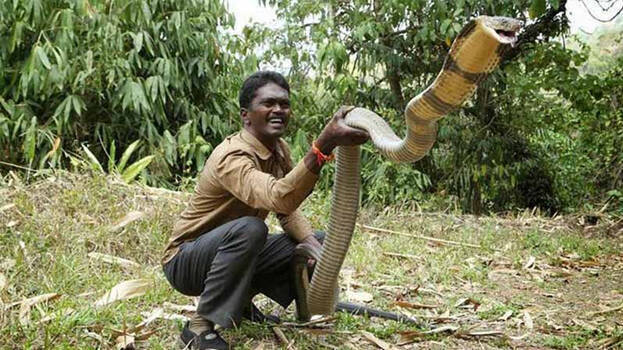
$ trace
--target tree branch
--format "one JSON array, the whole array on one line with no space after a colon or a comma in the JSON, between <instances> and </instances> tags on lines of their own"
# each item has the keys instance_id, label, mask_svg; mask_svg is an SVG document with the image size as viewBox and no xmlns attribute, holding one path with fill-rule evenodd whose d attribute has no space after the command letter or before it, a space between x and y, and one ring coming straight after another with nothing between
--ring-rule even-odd
<instances>
[{"instance_id":1,"label":"tree branch","mask_svg":"<svg viewBox=\"0 0 623 350\"><path fill-rule=\"evenodd\" d=\"M564 30L568 22L565 13L567 0L561 0L558 8L551 8L534 23L526 27L523 33L520 34L516 46L506 51L504 55L504 61L503 66L526 50L527 45L558 35Z\"/></svg>"}]
</instances>

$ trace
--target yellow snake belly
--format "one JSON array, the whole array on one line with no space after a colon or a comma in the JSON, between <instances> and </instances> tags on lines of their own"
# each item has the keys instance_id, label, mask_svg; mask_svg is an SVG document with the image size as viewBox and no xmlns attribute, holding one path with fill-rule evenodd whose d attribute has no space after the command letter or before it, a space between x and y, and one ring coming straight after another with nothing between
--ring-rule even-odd
<instances>
[{"instance_id":1,"label":"yellow snake belly","mask_svg":"<svg viewBox=\"0 0 623 350\"><path fill-rule=\"evenodd\" d=\"M425 156L436 140L436 121L463 103L467 99L472 96L478 84L492 71L497 67L504 48L515 43L516 33L521 27L521 22L512 18L480 16L468 23L454 41L444 63L443 68L432 84L417 96L410 100L404 112L407 129L405 138L398 137L384 120L372 111L362 108L355 108L347 115L345 120L348 125L366 130L370 135L371 141L389 159L399 162L414 162ZM359 146L342 146L337 149L337 161L329 225L320 259L317 263L307 294L307 306L311 314L331 314L334 310L337 302L338 276L352 237L359 205L360 169L360 153Z\"/></svg>"}]
</instances>

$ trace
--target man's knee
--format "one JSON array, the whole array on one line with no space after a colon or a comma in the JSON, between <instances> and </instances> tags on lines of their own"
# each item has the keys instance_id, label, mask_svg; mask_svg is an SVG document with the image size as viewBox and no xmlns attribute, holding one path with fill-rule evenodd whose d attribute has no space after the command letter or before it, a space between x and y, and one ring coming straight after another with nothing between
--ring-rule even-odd
<instances>
[{"instance_id":1,"label":"man's knee","mask_svg":"<svg viewBox=\"0 0 623 350\"><path fill-rule=\"evenodd\" d=\"M244 240L249 242L251 247L255 248L263 246L266 240L268 233L268 228L264 221L256 217L252 216L247 216L239 219L240 228L237 233L241 235L246 239Z\"/></svg>"}]
</instances>

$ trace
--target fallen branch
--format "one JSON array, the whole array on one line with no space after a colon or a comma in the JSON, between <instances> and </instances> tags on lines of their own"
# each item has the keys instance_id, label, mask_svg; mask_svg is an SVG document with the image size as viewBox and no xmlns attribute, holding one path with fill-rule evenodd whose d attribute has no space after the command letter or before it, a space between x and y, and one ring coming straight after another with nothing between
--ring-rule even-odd
<instances>
[{"instance_id":1,"label":"fallen branch","mask_svg":"<svg viewBox=\"0 0 623 350\"><path fill-rule=\"evenodd\" d=\"M287 349L295 349L294 345L294 341L289 341L283 332L279 327L272 327L273 331L279 340L285 345Z\"/></svg>"},{"instance_id":2,"label":"fallen branch","mask_svg":"<svg viewBox=\"0 0 623 350\"><path fill-rule=\"evenodd\" d=\"M486 248L478 245L467 243L455 241L441 239L420 235L410 234L386 229L378 228L366 225L358 224L357 225L365 229L381 232L404 236L409 237L416 238L443 244L453 245L467 247L482 249L486 249ZM498 249L490 248L491 250L499 251Z\"/></svg>"},{"instance_id":3,"label":"fallen branch","mask_svg":"<svg viewBox=\"0 0 623 350\"><path fill-rule=\"evenodd\" d=\"M597 315L604 314L612 312L617 312L615 311L623 310L623 304L620 305L620 306L603 310L595 312L589 314L590 317L593 317Z\"/></svg>"},{"instance_id":4,"label":"fallen branch","mask_svg":"<svg viewBox=\"0 0 623 350\"><path fill-rule=\"evenodd\" d=\"M303 328L317 325L321 323L331 322L335 320L336 320L337 316L332 316L328 317L325 317L310 321L304 323L286 322L282 323L282 326L289 327L294 327Z\"/></svg>"},{"instance_id":5,"label":"fallen branch","mask_svg":"<svg viewBox=\"0 0 623 350\"><path fill-rule=\"evenodd\" d=\"M383 252L383 255L394 257L404 258L414 260L418 260L421 258L417 256L409 254L405 254L390 252Z\"/></svg>"},{"instance_id":6,"label":"fallen branch","mask_svg":"<svg viewBox=\"0 0 623 350\"><path fill-rule=\"evenodd\" d=\"M437 308L441 305L414 303L402 301L396 301L395 304L399 306L404 308L421 309L430 309Z\"/></svg>"}]
</instances>

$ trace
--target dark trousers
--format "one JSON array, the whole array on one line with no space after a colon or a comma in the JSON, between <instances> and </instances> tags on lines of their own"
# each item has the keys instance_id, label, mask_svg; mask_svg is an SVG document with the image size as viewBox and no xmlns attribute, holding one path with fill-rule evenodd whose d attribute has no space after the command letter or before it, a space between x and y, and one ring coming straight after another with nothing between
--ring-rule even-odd
<instances>
[{"instance_id":1,"label":"dark trousers","mask_svg":"<svg viewBox=\"0 0 623 350\"><path fill-rule=\"evenodd\" d=\"M183 243L175 257L164 265L165 276L174 288L185 295L200 296L197 312L200 316L225 328L229 328L240 323L244 308L249 306L252 297L260 292L286 308L296 296L291 273L291 259L297 243L285 233L268 235L268 228L262 220L256 217L247 216L224 224L202 235L193 241ZM321 243L325 234L318 232L316 236Z\"/></svg>"}]
</instances>

